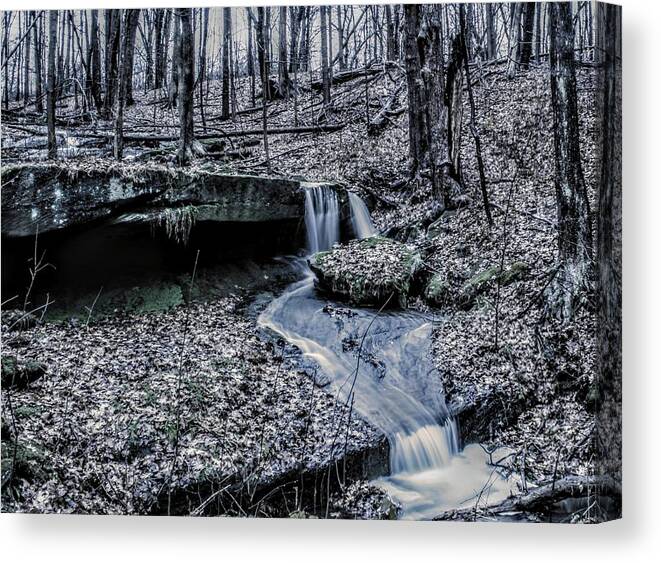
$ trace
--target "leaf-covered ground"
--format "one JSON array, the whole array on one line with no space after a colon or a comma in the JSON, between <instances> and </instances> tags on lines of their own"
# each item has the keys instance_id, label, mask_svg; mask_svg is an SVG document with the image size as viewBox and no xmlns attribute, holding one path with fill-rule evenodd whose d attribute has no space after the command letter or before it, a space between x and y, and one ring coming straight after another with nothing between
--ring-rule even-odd
<instances>
[{"instance_id":1,"label":"leaf-covered ground","mask_svg":"<svg viewBox=\"0 0 661 563\"><path fill-rule=\"evenodd\" d=\"M47 366L46 374L24 391L4 390L3 480L10 469L16 443L20 463L10 486L3 488L3 511L145 514L164 511L168 490L205 488L211 482L218 488L232 484L234 490L273 480L296 468L323 468L330 460L343 456L346 447L351 451L378 443L381 435L354 416L346 431L347 413L327 393L315 386L311 378L292 367L280 346L260 338L253 323L237 309L238 298L227 297L204 305L181 306L170 312L115 316L85 326L69 323L43 324L22 332L3 332L3 354L11 353L20 359L36 358ZM207 500L201 493L198 505Z\"/></svg>"}]
</instances>

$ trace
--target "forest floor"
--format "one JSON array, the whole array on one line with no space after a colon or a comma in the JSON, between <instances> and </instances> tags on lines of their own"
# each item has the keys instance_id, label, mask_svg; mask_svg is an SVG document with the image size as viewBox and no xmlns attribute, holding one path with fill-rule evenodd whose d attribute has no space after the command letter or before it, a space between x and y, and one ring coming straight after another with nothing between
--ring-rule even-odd
<instances>
[{"instance_id":1,"label":"forest floor","mask_svg":"<svg viewBox=\"0 0 661 563\"><path fill-rule=\"evenodd\" d=\"M397 110L380 133L368 135L368 123L397 91L393 108L404 109L406 102L405 78L398 68L333 87L333 107L323 110L318 93L302 92L296 102L275 101L268 106L268 128L300 126L341 125L336 132L269 135L272 174L342 182L359 191L370 204L375 225L423 252L427 273L441 275L447 286L447 301L440 309L440 321L434 333L433 351L450 404L459 411L472 411L480 420L468 434L489 448L508 447L513 453L500 462L507 471L522 476L523 488L591 471L593 419L590 408L595 349L593 312L583 309L570 324L562 327L545 317L541 296L555 269L556 243L552 121L548 69L540 65L508 81L501 66L484 69L474 88L494 225L488 226L480 196L474 146L467 122L470 110L465 100L462 151L463 182L473 204L438 217L429 184L409 176L407 114ZM173 311L74 328L63 325L38 326L20 334L26 347L49 365L49 382L34 384L29 391L15 394L14 409L21 413L20 434L49 442L48 461L60 475L22 492L12 510L109 512L146 511L156 501L168 468L166 457L168 433L157 430L172 423L172 396L176 391L182 338L169 330L190 314L184 307ZM306 417L297 414L310 400L319 401L319 413L329 408L327 394L313 396L311 381L294 372L279 377L279 352L258 339L250 320L236 312L236 298L226 296L209 307L194 306L191 311L191 343L202 362L227 361L226 377L259 381L250 391L256 397L226 397L182 423L201 428L195 439L182 432L181 451L190 462L185 469L179 466L172 479L194 481L202 471L226 471L217 459L255 459L259 432L278 463L288 463L283 447L305 428ZM241 114L236 122L219 120L219 86L211 82L206 120L208 133L222 131L206 148L217 153L198 160L193 167L226 172L267 173L264 146L238 138L225 138L223 133L261 128L261 112ZM594 74L584 67L578 73L581 138L585 176L593 209L596 177ZM159 93L136 94L137 104L126 111L129 133L176 135L176 110L166 108ZM508 286L487 282L471 308L463 307L458 296L467 280L491 268L516 263L526 264L525 278ZM109 129L110 123L63 128L68 155L89 165L110 156L98 140L81 136ZM42 124L20 124L24 131L2 124L3 157L41 155L38 133L46 133ZM247 440L234 446L231 458L215 458L204 435L212 419L225 416ZM175 143L153 143L151 148L126 149L129 161L174 161ZM192 388L181 391L194 411L195 393L222 395L224 386L191 381ZM258 407L271 401L276 378L294 399L277 411ZM156 380L146 379L150 360L168 364ZM350 432L369 442L373 437L369 428L355 420ZM132 461L130 452L140 449L143 429L152 451ZM39 396L36 404L56 404L57 418L34 407L31 394ZM78 498L71 499L69 479L88 484ZM61 445L70 433L86 448L70 451ZM88 415L73 415L71 403L83 396ZM96 463L108 464L110 482L99 481ZM325 431L322 416L306 431L312 436ZM77 466L68 467L73 456L94 451L94 457L80 459ZM247 83L238 84L239 99L247 100ZM226 350L220 359L209 354L212 347ZM104 389L97 398L88 392L98 384ZM125 409L128 404L142 405L136 415ZM412 306L427 311L430 306L421 299ZM138 338L150 355L131 346ZM99 429L93 426L105 418L109 422ZM326 455L314 449L304 455ZM367 486L358 482L359 497ZM113 359L105 352L113 344ZM111 376L117 384L103 385Z\"/></svg>"}]
</instances>

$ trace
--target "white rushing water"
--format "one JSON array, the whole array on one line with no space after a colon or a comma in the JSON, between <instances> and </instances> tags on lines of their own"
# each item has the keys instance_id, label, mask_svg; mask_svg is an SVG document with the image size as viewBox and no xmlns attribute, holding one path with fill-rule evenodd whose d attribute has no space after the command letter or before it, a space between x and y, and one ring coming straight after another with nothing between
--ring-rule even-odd
<instances>
[{"instance_id":1,"label":"white rushing water","mask_svg":"<svg viewBox=\"0 0 661 563\"><path fill-rule=\"evenodd\" d=\"M308 247L310 254L331 248L339 240L340 228L340 210L337 195L331 187L326 185L312 185L306 189L305 214L305 219Z\"/></svg>"},{"instance_id":2,"label":"white rushing water","mask_svg":"<svg viewBox=\"0 0 661 563\"><path fill-rule=\"evenodd\" d=\"M352 309L350 313L330 315L324 311L329 301L318 298L314 286L314 276L303 259L295 259L294 263L301 268L304 278L291 286L260 315L258 323L275 331L313 360L331 381L330 388L340 402L348 404L353 397L353 408L364 418L387 435L390 443L390 475L377 479L375 483L387 490L402 507L400 517L410 519L428 519L447 509L494 502L509 495L510 487L488 464L487 453L478 445L468 445L462 451L456 422L447 409L439 376L428 353L433 325L420 314L409 311L378 312L372 309ZM339 207L336 195L330 188L310 187L306 195L306 219L309 251L329 249L339 239ZM352 211L358 209L370 215L361 200L362 206L352 206Z\"/></svg>"},{"instance_id":3,"label":"white rushing water","mask_svg":"<svg viewBox=\"0 0 661 563\"><path fill-rule=\"evenodd\" d=\"M363 200L357 195L351 192L348 192L349 201L351 213L351 220L354 232L356 238L361 239L376 235L377 233L373 225L369 211Z\"/></svg>"}]
</instances>

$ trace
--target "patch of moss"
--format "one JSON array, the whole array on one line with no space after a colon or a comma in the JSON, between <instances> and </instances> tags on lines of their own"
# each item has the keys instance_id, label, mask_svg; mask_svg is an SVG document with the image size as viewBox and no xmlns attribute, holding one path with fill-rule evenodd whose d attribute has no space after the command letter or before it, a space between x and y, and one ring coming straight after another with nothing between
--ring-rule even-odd
<instances>
[{"instance_id":1,"label":"patch of moss","mask_svg":"<svg viewBox=\"0 0 661 563\"><path fill-rule=\"evenodd\" d=\"M184 303L182 289L178 283L171 281L158 280L138 286L126 287L120 287L104 290L99 294L95 292L87 292L68 298L60 298L47 312L44 319L53 322L76 319L80 322L87 322L88 316L91 322L121 312L139 314L169 310Z\"/></svg>"},{"instance_id":2,"label":"patch of moss","mask_svg":"<svg viewBox=\"0 0 661 563\"><path fill-rule=\"evenodd\" d=\"M449 303L451 299L451 287L445 275L437 273L430 280L425 289L424 295L427 301L433 305L438 306L445 305Z\"/></svg>"}]
</instances>

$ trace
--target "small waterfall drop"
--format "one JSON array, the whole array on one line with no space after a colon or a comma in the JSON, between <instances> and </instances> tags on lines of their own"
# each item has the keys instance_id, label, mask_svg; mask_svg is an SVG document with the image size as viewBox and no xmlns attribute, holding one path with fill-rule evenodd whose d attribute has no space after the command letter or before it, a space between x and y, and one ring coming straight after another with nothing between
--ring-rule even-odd
<instances>
[{"instance_id":1,"label":"small waterfall drop","mask_svg":"<svg viewBox=\"0 0 661 563\"><path fill-rule=\"evenodd\" d=\"M308 252L311 254L331 248L339 240L340 232L340 209L337 194L330 186L322 185L313 185L305 189L305 220L307 235Z\"/></svg>"},{"instance_id":2,"label":"small waterfall drop","mask_svg":"<svg viewBox=\"0 0 661 563\"><path fill-rule=\"evenodd\" d=\"M373 225L369 211L363 200L357 195L351 192L348 192L349 201L351 213L351 220L355 236L359 239L363 239L378 234Z\"/></svg>"},{"instance_id":3,"label":"small waterfall drop","mask_svg":"<svg viewBox=\"0 0 661 563\"><path fill-rule=\"evenodd\" d=\"M480 445L470 445L461 450L457 424L446 406L441 380L429 354L432 326L424 316L411 311L391 311L378 313L372 309L352 309L351 314L344 317L328 315L325 311L328 302L319 298L314 290L314 276L303 259L293 259L305 275L302 280L293 284L258 317L258 324L273 330L314 360L331 380L330 390L341 403L353 402L353 407L362 417L387 435L390 443L390 475L376 480L402 507L400 516L409 519L430 519L444 510L506 498L511 487L488 463L488 456ZM306 189L305 219L309 254L330 249L340 238L339 202L336 194L330 186L312 185ZM362 238L376 234L367 207L357 195L349 193L352 223L356 236ZM361 356L375 361L357 361L356 353L344 343L361 341Z\"/></svg>"}]
</instances>

